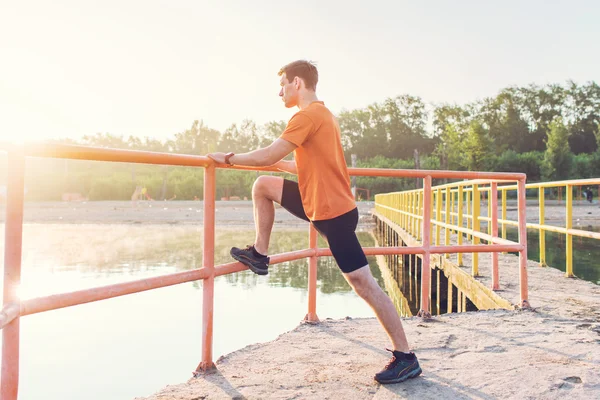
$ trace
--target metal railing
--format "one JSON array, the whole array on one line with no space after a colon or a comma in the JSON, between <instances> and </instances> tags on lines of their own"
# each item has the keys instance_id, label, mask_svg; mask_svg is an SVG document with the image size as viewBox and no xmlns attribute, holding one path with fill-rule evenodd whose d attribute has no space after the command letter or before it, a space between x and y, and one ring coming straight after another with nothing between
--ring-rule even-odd
<instances>
[{"instance_id":1,"label":"metal railing","mask_svg":"<svg viewBox=\"0 0 600 400\"><path fill-rule=\"evenodd\" d=\"M537 189L537 195L539 211L538 214L538 223L527 223L528 228L539 230L539 263L543 266L547 266L546 259L545 236L546 231L551 232L560 233L565 235L565 254L566 258L565 273L566 277L573 277L573 248L572 241L573 237L579 237L600 240L600 233L577 229L573 229L573 208L574 204L573 195L573 190L585 186L600 185L600 179L585 179L581 180L572 180L527 184L525 189ZM565 227L546 224L546 189L557 189L557 194L558 204L562 203L562 191L565 190ZM518 189L512 184L511 186L502 186L498 188L502 193L502 219L498 221L501 223L502 231L502 237L506 239L506 226L516 226L516 221L507 219L507 193ZM486 216L481 218L487 220Z\"/></svg>"},{"instance_id":2,"label":"metal railing","mask_svg":"<svg viewBox=\"0 0 600 400\"><path fill-rule=\"evenodd\" d=\"M518 193L518 210L519 244L498 236L497 193L499 183L505 183L506 179L491 178L480 174L478 179L452 183L431 188L426 185L421 189L375 195L377 212L418 240L425 246L430 246L430 232L435 228L434 245L428 253L444 253L447 257L452 253L456 253L459 266L463 264L463 253L472 253L471 276L479 276L479 252L491 252L492 280L492 290L499 290L498 252L519 252L519 266L520 300L521 306L528 306L528 294L526 269L527 253L525 206L525 179L520 179L516 185ZM482 185L487 185L490 192L490 217L480 217ZM480 231L480 219L489 220L488 235ZM430 263L428 255L423 253L422 263ZM456 245L451 244L451 234L456 234ZM441 234L443 228L444 234L444 242L441 246ZM482 245L480 240L485 240L488 244ZM436 210L432 216L429 210ZM464 244L465 238L471 244ZM460 251L450 251L451 247Z\"/></svg>"},{"instance_id":3,"label":"metal railing","mask_svg":"<svg viewBox=\"0 0 600 400\"><path fill-rule=\"evenodd\" d=\"M507 244L507 226L520 227L520 197L517 192L519 216L517 220L507 218L510 193L519 191L519 185L499 185L498 181L480 180L453 183L432 187L432 230L435 229L435 246L441 243L441 232L444 231L444 244L448 246L454 233L457 244L462 245L465 240L478 245L482 239L490 243ZM525 184L525 193L533 191L538 205L538 223L526 223L526 228L539 230L539 262L541 266L547 266L546 259L545 232L553 232L565 235L565 275L573 278L573 237L600 239L600 232L595 232L573 228L574 189L578 187L581 200L581 187L600 185L600 179L585 179ZM423 220L423 205L424 193L423 189L405 191L376 195L376 206L381 213L387 212L392 221L417 239L422 239L421 226L418 222ZM564 227L546 224L546 193L549 189L555 192L558 205L562 205L564 191ZM498 271L498 252L492 252L492 289L499 290ZM471 276L479 276L479 261L478 254L474 252L471 263ZM462 253L457 253L457 264L463 265ZM486 223L487 235L482 232L481 221ZM482 207L482 195L487 201L487 207ZM501 238L497 238L499 227L501 228Z\"/></svg>"},{"instance_id":4,"label":"metal railing","mask_svg":"<svg viewBox=\"0 0 600 400\"><path fill-rule=\"evenodd\" d=\"M8 152L9 175L7 189L3 307L0 313L0 326L3 330L3 338L0 400L16 400L18 395L19 369L19 318L28 315L144 291L196 280L203 280L202 355L197 371L214 368L212 349L213 331L213 301L215 277L245 270L245 266L237 262L214 266L216 168L227 168L281 172L273 168L252 168L217 165L208 157L65 145L44 145L20 146L0 145L0 150ZM39 157L199 167L204 168L204 214L203 259L202 268L139 280L24 300L20 299L17 292L21 279L21 262L24 198L25 157ZM421 230L423 246L413 247L380 247L364 248L366 255L423 254L421 290L421 316L429 316L428 297L430 278L429 254L443 253L520 251L521 300L526 303L527 297L526 262L527 252L525 217L525 175L517 173L499 173L351 168L349 173L354 176L370 176L423 179ZM487 179L518 182L519 216L519 244L494 237L492 245L431 246L430 239L432 180L439 178L464 179ZM308 283L308 310L304 320L316 322L317 257L330 256L332 252L327 248L317 248L317 231L311 226L309 230L309 248L270 256L270 264L276 264L304 258L309 258Z\"/></svg>"}]
</instances>

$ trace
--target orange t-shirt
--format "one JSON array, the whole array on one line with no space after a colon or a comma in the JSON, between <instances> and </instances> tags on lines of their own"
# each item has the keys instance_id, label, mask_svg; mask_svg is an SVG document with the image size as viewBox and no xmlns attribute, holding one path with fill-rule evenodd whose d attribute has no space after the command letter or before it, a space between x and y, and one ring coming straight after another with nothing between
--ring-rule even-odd
<instances>
[{"instance_id":1,"label":"orange t-shirt","mask_svg":"<svg viewBox=\"0 0 600 400\"><path fill-rule=\"evenodd\" d=\"M350 179L343 152L339 125L331 112L325 107L323 102L317 101L295 114L290 120L285 130L280 137L298 146L294 152L297 169L299 188L305 213L310 220L325 220L334 218L352 210L356 205L350 187Z\"/></svg>"}]
</instances>

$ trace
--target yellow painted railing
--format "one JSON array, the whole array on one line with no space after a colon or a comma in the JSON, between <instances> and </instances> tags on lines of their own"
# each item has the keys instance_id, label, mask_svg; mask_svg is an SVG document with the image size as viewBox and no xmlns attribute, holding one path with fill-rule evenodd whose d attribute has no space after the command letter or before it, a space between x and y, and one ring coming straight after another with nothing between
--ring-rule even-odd
<instances>
[{"instance_id":1,"label":"yellow painted railing","mask_svg":"<svg viewBox=\"0 0 600 400\"><path fill-rule=\"evenodd\" d=\"M487 241L483 236L473 232L481 232L480 221L486 221L487 236L496 236L500 224L502 238L507 239L507 226L518 226L518 211L513 219L508 218L508 205L514 202L516 207L518 185L504 185L496 181L471 180L432 187L432 218L431 223L436 245L440 244L442 228L444 233L444 244L449 246L452 234L457 234L457 244L462 245L464 239L478 245L482 239ZM531 206L538 206L538 222L527 222L527 228L539 230L539 264L546 267L545 231L565 234L566 277L573 277L573 255L572 240L574 236L600 240L600 233L573 228L573 191L578 188L578 197L581 202L581 187L600 186L600 179L585 179L553 182L533 183L525 185L528 191L535 191L535 197L529 199ZM422 220L422 207L423 189L417 189L408 191L380 194L376 196L376 210L389 218L393 218L396 214L400 215L396 222L404 229L420 240L420 224L417 222ZM545 192L549 189L557 193L557 198L552 202L559 207L564 207L564 227L546 224L547 201ZM479 264L478 253L473 253L472 264L472 275L477 277ZM462 253L458 253L458 264L463 265ZM487 202L482 215L482 196ZM509 200L511 192L515 192L514 200ZM500 207L501 212L500 219L497 215Z\"/></svg>"},{"instance_id":2,"label":"yellow painted railing","mask_svg":"<svg viewBox=\"0 0 600 400\"><path fill-rule=\"evenodd\" d=\"M600 240L600 233L577 229L573 229L573 191L579 188L579 198L582 187L600 186L600 179L587 179L583 180L572 180L527 184L526 189L537 189L537 197L539 208L538 223L528 223L526 227L539 230L539 241L540 265L546 266L545 231L560 233L565 235L566 260L565 273L566 277L573 277L573 256L572 241L573 237L582 237ZM545 218L546 206L545 189L556 189L558 196L557 200L558 206L562 206L563 202L562 194L564 189L565 197L564 201L565 213L565 227L546 224ZM502 238L506 237L505 225L517 226L516 221L506 219L506 192L518 190L515 185L499 187L498 190L502 190L502 218L499 222L502 224Z\"/></svg>"}]
</instances>

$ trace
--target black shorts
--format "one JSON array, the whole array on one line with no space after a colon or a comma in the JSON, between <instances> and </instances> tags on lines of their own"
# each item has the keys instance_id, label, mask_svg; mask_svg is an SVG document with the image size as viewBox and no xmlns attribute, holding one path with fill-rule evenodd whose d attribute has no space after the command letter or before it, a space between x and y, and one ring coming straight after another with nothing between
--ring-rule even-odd
<instances>
[{"instance_id":1,"label":"black shorts","mask_svg":"<svg viewBox=\"0 0 600 400\"><path fill-rule=\"evenodd\" d=\"M349 273L367 265L367 260L355 232L357 226L359 215L357 208L339 216L328 220L310 221L303 208L300 192L297 182L284 179L281 206L297 217L312 223L316 230L327 240L333 256L342 272Z\"/></svg>"}]
</instances>

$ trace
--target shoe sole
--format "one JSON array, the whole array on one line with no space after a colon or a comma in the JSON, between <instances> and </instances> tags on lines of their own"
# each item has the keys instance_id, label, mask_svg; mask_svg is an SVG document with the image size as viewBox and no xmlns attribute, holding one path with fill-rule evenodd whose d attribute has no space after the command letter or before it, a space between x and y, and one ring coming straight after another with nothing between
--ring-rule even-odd
<instances>
[{"instance_id":1,"label":"shoe sole","mask_svg":"<svg viewBox=\"0 0 600 400\"><path fill-rule=\"evenodd\" d=\"M249 268L250 270L259 275L267 275L268 273L268 269L259 268L252 265L249 259L241 257L230 252L230 255L236 260L240 262Z\"/></svg>"},{"instance_id":2,"label":"shoe sole","mask_svg":"<svg viewBox=\"0 0 600 400\"><path fill-rule=\"evenodd\" d=\"M405 381L409 379L415 378L421 374L422 370L419 366L419 368L401 377L390 380L380 380L374 379L378 382L382 384L391 384L400 383Z\"/></svg>"}]
</instances>

